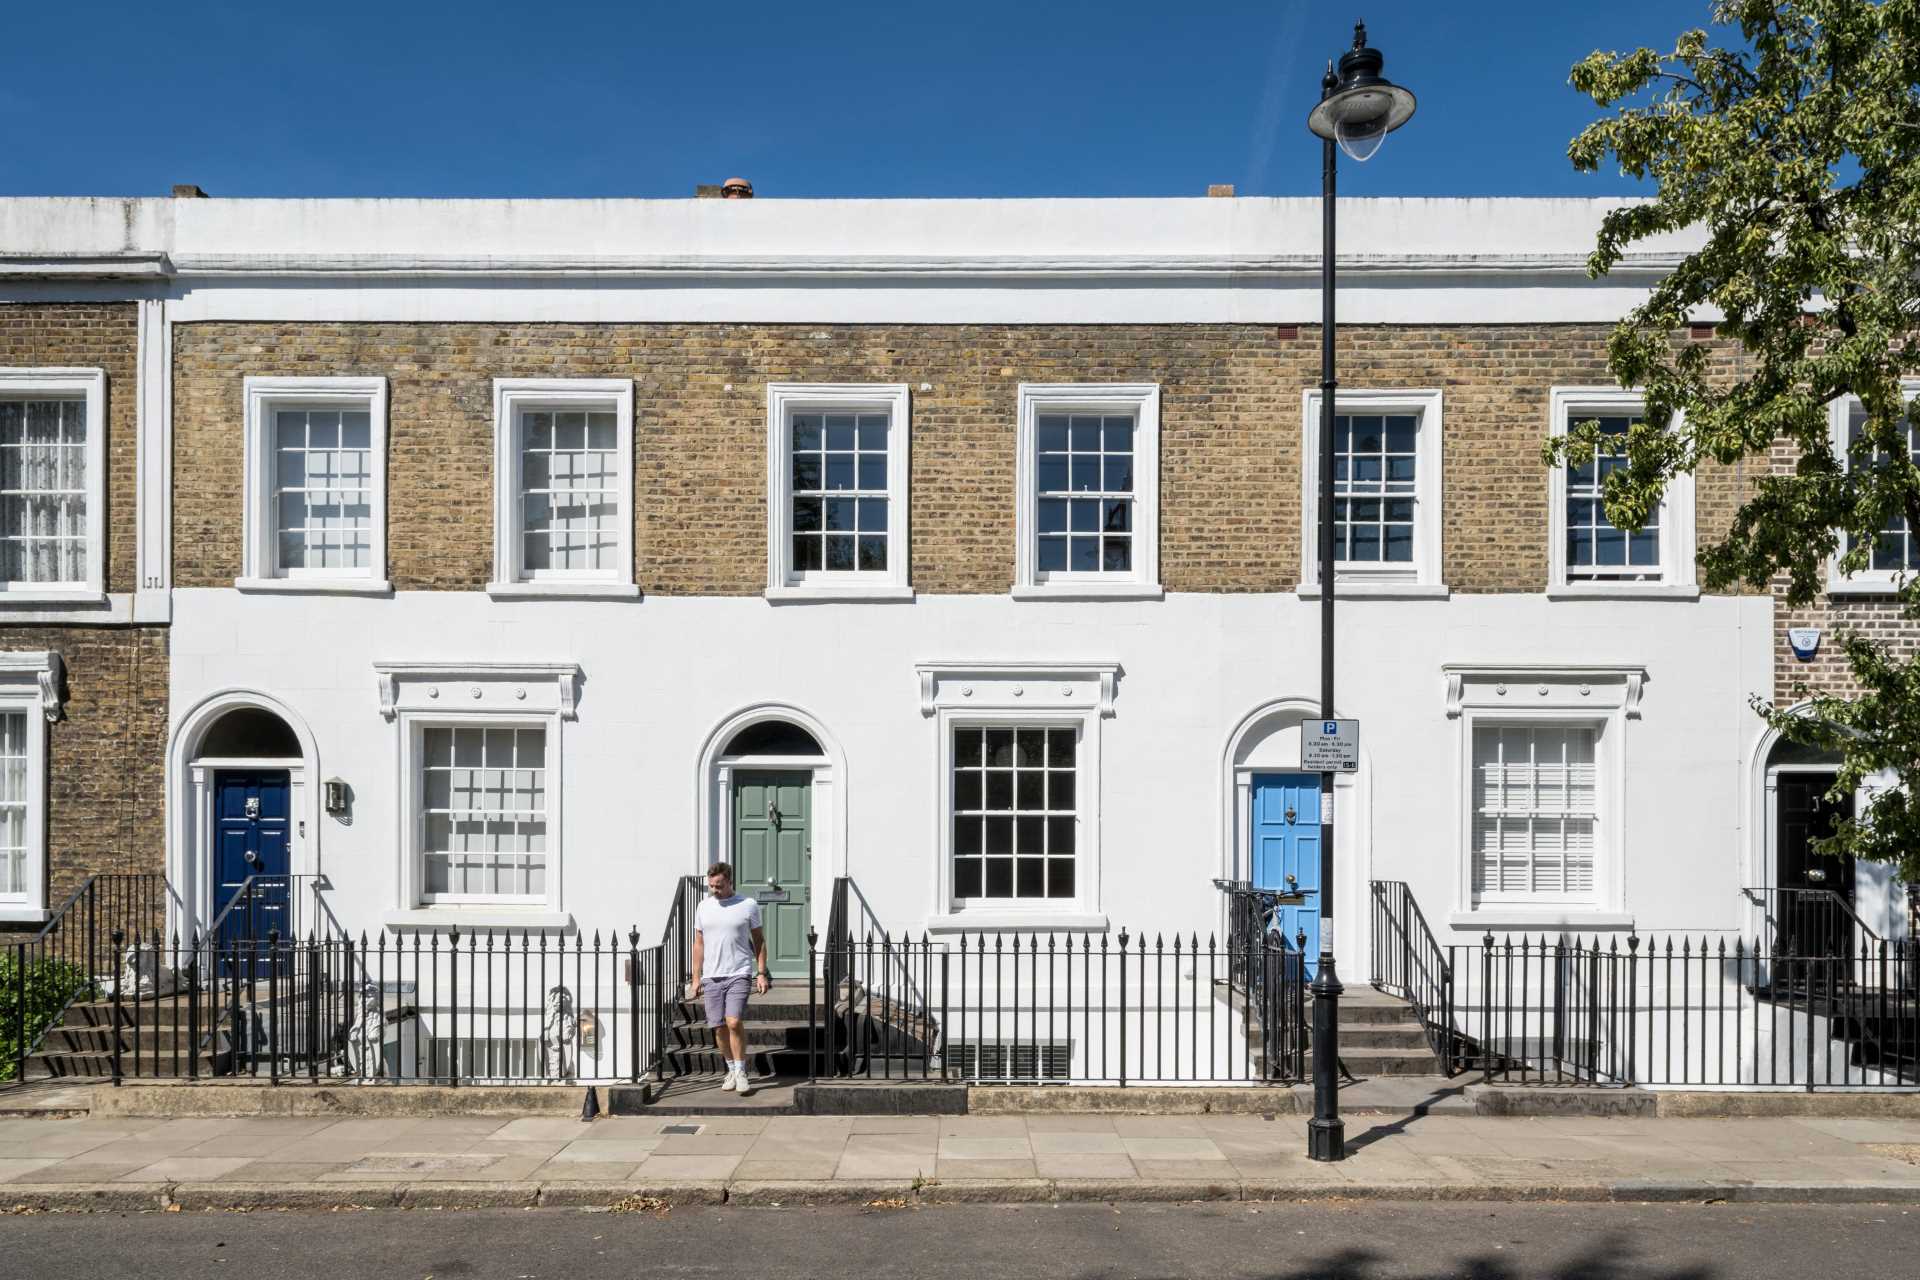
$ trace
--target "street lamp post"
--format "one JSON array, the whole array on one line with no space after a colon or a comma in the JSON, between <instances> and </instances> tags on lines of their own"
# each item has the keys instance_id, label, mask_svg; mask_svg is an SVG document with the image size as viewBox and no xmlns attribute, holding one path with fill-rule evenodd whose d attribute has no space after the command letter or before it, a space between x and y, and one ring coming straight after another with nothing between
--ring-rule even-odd
<instances>
[{"instance_id":1,"label":"street lamp post","mask_svg":"<svg viewBox=\"0 0 1920 1280\"><path fill-rule=\"evenodd\" d=\"M1323 140L1322 370L1319 442L1318 539L1321 616L1321 717L1335 718L1334 643L1335 591L1334 486L1334 425L1336 413L1335 332L1336 146L1358 162L1370 158L1387 135L1407 121L1415 109L1414 95L1382 78L1383 57L1367 46L1364 23L1356 23L1353 47L1339 59L1337 72L1330 62L1322 83L1322 98L1308 118L1309 129ZM1314 1113L1308 1127L1308 1156L1315 1161L1344 1160L1345 1142L1337 1095L1339 982L1334 958L1333 771L1321 772L1320 908L1319 953L1314 981L1312 1027Z\"/></svg>"}]
</instances>

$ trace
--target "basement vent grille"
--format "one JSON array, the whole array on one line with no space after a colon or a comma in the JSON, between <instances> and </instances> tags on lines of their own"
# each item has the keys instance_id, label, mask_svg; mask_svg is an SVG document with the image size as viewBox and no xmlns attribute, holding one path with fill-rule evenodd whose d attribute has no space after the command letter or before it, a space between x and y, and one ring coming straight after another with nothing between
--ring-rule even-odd
<instances>
[{"instance_id":1,"label":"basement vent grille","mask_svg":"<svg viewBox=\"0 0 1920 1280\"><path fill-rule=\"evenodd\" d=\"M513 1081L538 1080L542 1075L540 1044L537 1038L495 1038L459 1037L458 1042L458 1068L461 1079ZM431 1074L446 1079L454 1074L453 1046L455 1042L447 1038L436 1038L431 1041Z\"/></svg>"},{"instance_id":2,"label":"basement vent grille","mask_svg":"<svg viewBox=\"0 0 1920 1280\"><path fill-rule=\"evenodd\" d=\"M1025 1081L1030 1080L1065 1080L1069 1077L1072 1049L1070 1041L1052 1042L958 1042L949 1047L949 1057L963 1078L971 1080Z\"/></svg>"}]
</instances>

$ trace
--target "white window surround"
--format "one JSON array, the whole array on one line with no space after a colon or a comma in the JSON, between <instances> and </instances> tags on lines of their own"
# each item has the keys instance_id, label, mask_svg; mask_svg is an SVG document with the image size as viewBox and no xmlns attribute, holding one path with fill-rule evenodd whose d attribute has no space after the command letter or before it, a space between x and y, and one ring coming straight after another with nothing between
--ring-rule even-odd
<instances>
[{"instance_id":1,"label":"white window surround","mask_svg":"<svg viewBox=\"0 0 1920 1280\"><path fill-rule=\"evenodd\" d=\"M0 711L23 714L26 734L25 749L27 763L23 845L25 851L22 880L17 892L0 895L0 922L37 924L48 919L46 828L47 802L47 726L62 717L64 700L62 659L56 651L0 652Z\"/></svg>"},{"instance_id":2,"label":"white window surround","mask_svg":"<svg viewBox=\"0 0 1920 1280\"><path fill-rule=\"evenodd\" d=\"M907 384L768 383L767 456L768 580L764 598L773 603L816 601L910 601L914 595L910 579L910 476L911 454L910 392ZM887 490L888 498L887 569L863 571L796 571L792 565L792 414L811 411L887 412L889 419L887 451Z\"/></svg>"},{"instance_id":3,"label":"white window surround","mask_svg":"<svg viewBox=\"0 0 1920 1280\"><path fill-rule=\"evenodd\" d=\"M1121 668L1117 661L1047 662L982 661L917 663L921 712L936 728L933 780L938 803L932 806L938 871L936 889L925 927L935 933L1005 929L1100 931L1109 927L1101 908L1101 724L1112 716ZM953 895L952 843L953 735L957 727L1071 727L1079 730L1076 766L1075 896L1070 899L1033 899L1031 906L1013 902L982 908L957 909Z\"/></svg>"},{"instance_id":4,"label":"white window surround","mask_svg":"<svg viewBox=\"0 0 1920 1280\"><path fill-rule=\"evenodd\" d=\"M1463 932L1561 928L1578 929L1630 928L1634 921L1625 908L1624 859L1630 815L1626 809L1624 761L1627 749L1627 721L1641 719L1646 670L1632 665L1522 664L1449 664L1442 668L1446 681L1446 715L1458 722L1456 805L1456 907L1448 916L1450 927ZM1503 726L1589 726L1596 729L1597 821L1593 898L1584 901L1518 900L1511 897L1476 903L1473 886L1474 808L1474 732L1477 727Z\"/></svg>"},{"instance_id":5,"label":"white window surround","mask_svg":"<svg viewBox=\"0 0 1920 1280\"><path fill-rule=\"evenodd\" d=\"M634 580L633 385L631 379L569 379L495 378L494 383L494 571L486 590L494 599L581 598L638 600L641 592ZM616 418L617 489L621 497L614 567L592 571L556 571L530 578L522 569L521 534L521 455L518 426L521 413L545 409L614 411Z\"/></svg>"},{"instance_id":6,"label":"white window surround","mask_svg":"<svg viewBox=\"0 0 1920 1280\"><path fill-rule=\"evenodd\" d=\"M380 919L386 928L510 928L564 930L573 926L573 916L564 909L565 811L563 724L575 718L579 668L571 663L374 663L381 715L395 725L396 810L394 904ZM425 905L419 817L423 739L427 728L485 728L489 727L538 727L546 730L546 836L545 892L543 901Z\"/></svg>"},{"instance_id":7,"label":"white window surround","mask_svg":"<svg viewBox=\"0 0 1920 1280\"><path fill-rule=\"evenodd\" d=\"M385 377L298 377L248 376L244 381L244 531L241 575L233 585L241 591L384 595L392 594L386 568L388 387ZM279 569L277 562L273 508L276 450L275 411L284 408L362 408L369 413L370 544L367 568L343 570Z\"/></svg>"},{"instance_id":8,"label":"white window surround","mask_svg":"<svg viewBox=\"0 0 1920 1280\"><path fill-rule=\"evenodd\" d=\"M1336 563L1338 597L1445 598L1449 589L1442 580L1443 394L1438 389L1342 389L1336 392L1336 413L1348 415L1417 415L1414 556L1411 564ZM1318 528L1320 415L1323 398L1318 388L1303 392L1301 570L1297 595L1316 599L1320 593Z\"/></svg>"},{"instance_id":9,"label":"white window surround","mask_svg":"<svg viewBox=\"0 0 1920 1280\"><path fill-rule=\"evenodd\" d=\"M0 607L41 603L92 606L108 604L105 586L106 489L105 416L106 374L101 368L34 367L30 368L0 368L0 398L26 400L45 398L80 399L85 403L86 426L85 463L87 476L86 553L85 579L79 582L54 584L0 582Z\"/></svg>"},{"instance_id":10,"label":"white window surround","mask_svg":"<svg viewBox=\"0 0 1920 1280\"><path fill-rule=\"evenodd\" d=\"M1695 483L1691 471L1678 474L1668 482L1660 507L1660 577L1658 581L1569 581L1567 561L1567 465L1563 462L1549 470L1549 597L1553 599L1697 599L1700 594L1696 577ZM1643 392L1615 387L1556 386L1550 389L1548 433L1564 437L1571 422L1585 420L1585 416L1645 412ZM1669 429L1677 429L1683 419L1677 411Z\"/></svg>"},{"instance_id":11,"label":"white window surround","mask_svg":"<svg viewBox=\"0 0 1920 1280\"><path fill-rule=\"evenodd\" d=\"M1827 574L1827 591L1833 595L1890 595L1898 591L1904 576L1900 571L1864 569L1850 576L1840 576L1837 555L1828 559ZM1855 397L1843 396L1828 404L1830 441L1836 458L1844 468L1847 464L1849 417ZM1920 380L1908 379L1901 382L1903 396L1908 403L1920 396Z\"/></svg>"},{"instance_id":12,"label":"white window surround","mask_svg":"<svg viewBox=\"0 0 1920 1280\"><path fill-rule=\"evenodd\" d=\"M1064 384L1019 384L1016 445L1016 570L1012 596L1017 599L1092 600L1152 600L1164 597L1158 569L1160 387L1155 383ZM1132 567L1129 572L1053 572L1042 576L1038 566L1038 417L1042 414L1077 412L1133 415L1135 422L1133 441Z\"/></svg>"}]
</instances>

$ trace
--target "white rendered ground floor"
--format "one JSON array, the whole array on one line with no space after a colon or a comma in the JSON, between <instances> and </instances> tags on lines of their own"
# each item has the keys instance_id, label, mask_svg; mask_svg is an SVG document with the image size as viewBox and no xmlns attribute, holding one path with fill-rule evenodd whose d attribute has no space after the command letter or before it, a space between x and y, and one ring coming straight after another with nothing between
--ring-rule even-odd
<instances>
[{"instance_id":1,"label":"white rendered ground floor","mask_svg":"<svg viewBox=\"0 0 1920 1280\"><path fill-rule=\"evenodd\" d=\"M216 910L223 777L285 771L285 870L324 878L333 912L349 931L508 927L658 933L675 879L729 856L766 895L789 961L808 924L821 929L834 877L853 877L869 920L910 933L1021 929L1217 933L1225 916L1215 881L1316 874L1317 798L1299 770L1301 724L1318 728L1318 601L1291 595L1174 595L1149 603L1036 602L994 597L923 597L908 604L772 606L759 598L496 602L479 593L405 593L378 600L179 590L172 633L168 877L193 921ZM1346 973L1365 975L1370 880L1405 880L1444 945L1517 930L1753 932L1759 923L1743 887L1772 883L1766 809L1771 745L1747 700L1772 694L1770 600L1556 601L1524 594L1342 603L1338 626L1338 714L1361 722L1361 766L1335 787L1335 950ZM238 754L216 727L242 707L271 711L293 735L266 755Z\"/></svg>"}]
</instances>

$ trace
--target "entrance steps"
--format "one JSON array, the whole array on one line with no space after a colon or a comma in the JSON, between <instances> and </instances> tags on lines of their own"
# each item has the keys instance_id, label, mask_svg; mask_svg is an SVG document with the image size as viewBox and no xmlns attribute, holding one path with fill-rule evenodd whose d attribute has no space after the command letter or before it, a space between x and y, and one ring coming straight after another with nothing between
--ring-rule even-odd
<instances>
[{"instance_id":1,"label":"entrance steps","mask_svg":"<svg viewBox=\"0 0 1920 1280\"><path fill-rule=\"evenodd\" d=\"M804 1078L808 1072L810 1043L824 1038L824 1028L809 1026L808 983L803 980L775 979L766 995L749 997L745 1018L750 1072L758 1079L771 1077ZM726 1062L716 1046L715 1031L707 1026L703 1000L672 1002L665 1032L665 1061L669 1079L723 1075Z\"/></svg>"}]
</instances>

